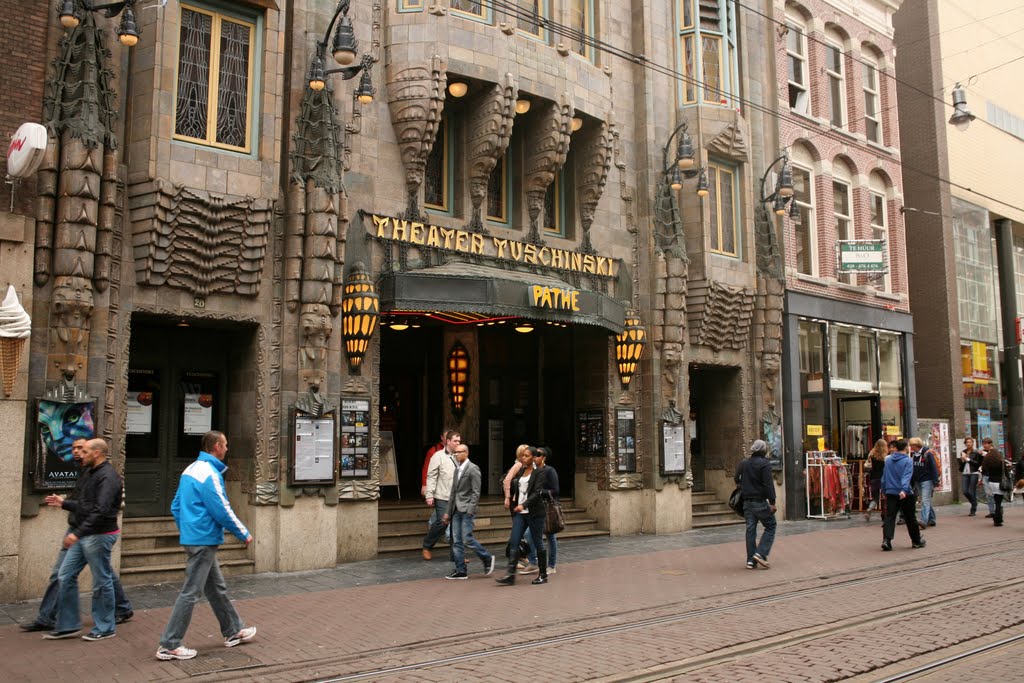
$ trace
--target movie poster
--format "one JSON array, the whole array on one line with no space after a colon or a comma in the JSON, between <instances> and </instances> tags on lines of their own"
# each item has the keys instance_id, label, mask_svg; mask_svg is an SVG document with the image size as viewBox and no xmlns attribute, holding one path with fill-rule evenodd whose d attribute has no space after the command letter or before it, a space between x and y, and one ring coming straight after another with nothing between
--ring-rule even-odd
<instances>
[{"instance_id":1,"label":"movie poster","mask_svg":"<svg viewBox=\"0 0 1024 683\"><path fill-rule=\"evenodd\" d=\"M95 418L95 402L66 403L39 399L37 406L36 431L36 457L35 488L45 490L73 489L80 470L72 458L72 443L79 438L91 439L96 435Z\"/></svg>"}]
</instances>

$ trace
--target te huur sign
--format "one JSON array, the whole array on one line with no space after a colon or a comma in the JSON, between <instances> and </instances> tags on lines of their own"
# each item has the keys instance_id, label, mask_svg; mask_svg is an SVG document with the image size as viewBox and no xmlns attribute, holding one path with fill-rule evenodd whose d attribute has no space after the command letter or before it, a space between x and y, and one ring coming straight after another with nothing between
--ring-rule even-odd
<instances>
[{"instance_id":1,"label":"te huur sign","mask_svg":"<svg viewBox=\"0 0 1024 683\"><path fill-rule=\"evenodd\" d=\"M370 214L374 227L374 235L381 239L469 254L486 256L499 260L531 265L536 265L554 269L600 276L615 277L617 272L617 260L613 258L537 245L454 228L449 228L408 220Z\"/></svg>"},{"instance_id":2,"label":"te huur sign","mask_svg":"<svg viewBox=\"0 0 1024 683\"><path fill-rule=\"evenodd\" d=\"M841 240L837 242L838 252L838 271L842 273L856 272L865 273L878 273L886 271L885 254L886 240Z\"/></svg>"}]
</instances>

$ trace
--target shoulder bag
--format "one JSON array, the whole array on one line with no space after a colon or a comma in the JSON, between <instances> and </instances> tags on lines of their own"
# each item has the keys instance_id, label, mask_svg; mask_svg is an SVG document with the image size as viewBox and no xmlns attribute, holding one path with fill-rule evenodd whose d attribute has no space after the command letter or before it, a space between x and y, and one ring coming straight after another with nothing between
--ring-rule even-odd
<instances>
[{"instance_id":1,"label":"shoulder bag","mask_svg":"<svg viewBox=\"0 0 1024 683\"><path fill-rule=\"evenodd\" d=\"M739 517L745 517L743 500L741 487L737 486L729 497L728 505Z\"/></svg>"},{"instance_id":2,"label":"shoulder bag","mask_svg":"<svg viewBox=\"0 0 1024 683\"><path fill-rule=\"evenodd\" d=\"M1002 475L999 484L1000 489L1004 494L1012 491L1014 487L1014 482L1012 476L1007 470L1005 460L1002 461Z\"/></svg>"},{"instance_id":3,"label":"shoulder bag","mask_svg":"<svg viewBox=\"0 0 1024 683\"><path fill-rule=\"evenodd\" d=\"M564 514L559 501L552 497L547 503L546 507L545 522L545 533L549 535L557 534L563 531L565 527L565 521Z\"/></svg>"}]
</instances>

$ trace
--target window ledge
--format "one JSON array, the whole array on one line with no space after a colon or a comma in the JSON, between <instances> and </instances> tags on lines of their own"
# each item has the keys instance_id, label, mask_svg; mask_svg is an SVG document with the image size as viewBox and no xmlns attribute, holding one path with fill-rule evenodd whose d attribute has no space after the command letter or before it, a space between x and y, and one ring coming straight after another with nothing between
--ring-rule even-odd
<instances>
[{"instance_id":1,"label":"window ledge","mask_svg":"<svg viewBox=\"0 0 1024 683\"><path fill-rule=\"evenodd\" d=\"M838 288L842 290L865 294L871 291L869 287L865 285L858 285L842 282L837 280L836 283Z\"/></svg>"},{"instance_id":2,"label":"window ledge","mask_svg":"<svg viewBox=\"0 0 1024 683\"><path fill-rule=\"evenodd\" d=\"M790 108L790 112L796 116L801 118L818 126L830 127L831 123L826 119L816 117L809 113L801 112L794 108Z\"/></svg>"},{"instance_id":3,"label":"window ledge","mask_svg":"<svg viewBox=\"0 0 1024 683\"><path fill-rule=\"evenodd\" d=\"M817 276L814 276L798 272L796 275L797 280L822 286L828 286L832 283L825 279Z\"/></svg>"},{"instance_id":4,"label":"window ledge","mask_svg":"<svg viewBox=\"0 0 1024 683\"><path fill-rule=\"evenodd\" d=\"M889 147L883 144L864 139L865 144L869 147L887 154L894 157L899 157L899 150L895 148Z\"/></svg>"},{"instance_id":5,"label":"window ledge","mask_svg":"<svg viewBox=\"0 0 1024 683\"><path fill-rule=\"evenodd\" d=\"M894 301L902 301L904 297L900 294L892 293L879 290L874 290L874 294L877 298L889 300Z\"/></svg>"}]
</instances>

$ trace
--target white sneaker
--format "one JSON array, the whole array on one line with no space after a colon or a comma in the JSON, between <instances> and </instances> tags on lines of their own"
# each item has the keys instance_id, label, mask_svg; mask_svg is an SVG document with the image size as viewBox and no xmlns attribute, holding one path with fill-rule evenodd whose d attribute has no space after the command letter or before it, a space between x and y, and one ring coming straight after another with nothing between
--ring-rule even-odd
<instances>
[{"instance_id":1,"label":"white sneaker","mask_svg":"<svg viewBox=\"0 0 1024 683\"><path fill-rule=\"evenodd\" d=\"M522 568L518 570L518 574L526 574L537 573L539 570L539 566L532 564L527 564Z\"/></svg>"},{"instance_id":2,"label":"white sneaker","mask_svg":"<svg viewBox=\"0 0 1024 683\"><path fill-rule=\"evenodd\" d=\"M547 574L552 575L557 573L556 568L557 567L552 566L547 568Z\"/></svg>"},{"instance_id":3,"label":"white sneaker","mask_svg":"<svg viewBox=\"0 0 1024 683\"><path fill-rule=\"evenodd\" d=\"M255 637L257 630L255 626L241 629L236 635L225 639L224 645L228 648L233 647L241 643L250 641Z\"/></svg>"},{"instance_id":4,"label":"white sneaker","mask_svg":"<svg viewBox=\"0 0 1024 683\"><path fill-rule=\"evenodd\" d=\"M157 649L156 657L157 659L166 661L171 660L185 660L193 658L197 655L197 651L180 645L179 647L172 650L164 648Z\"/></svg>"}]
</instances>

